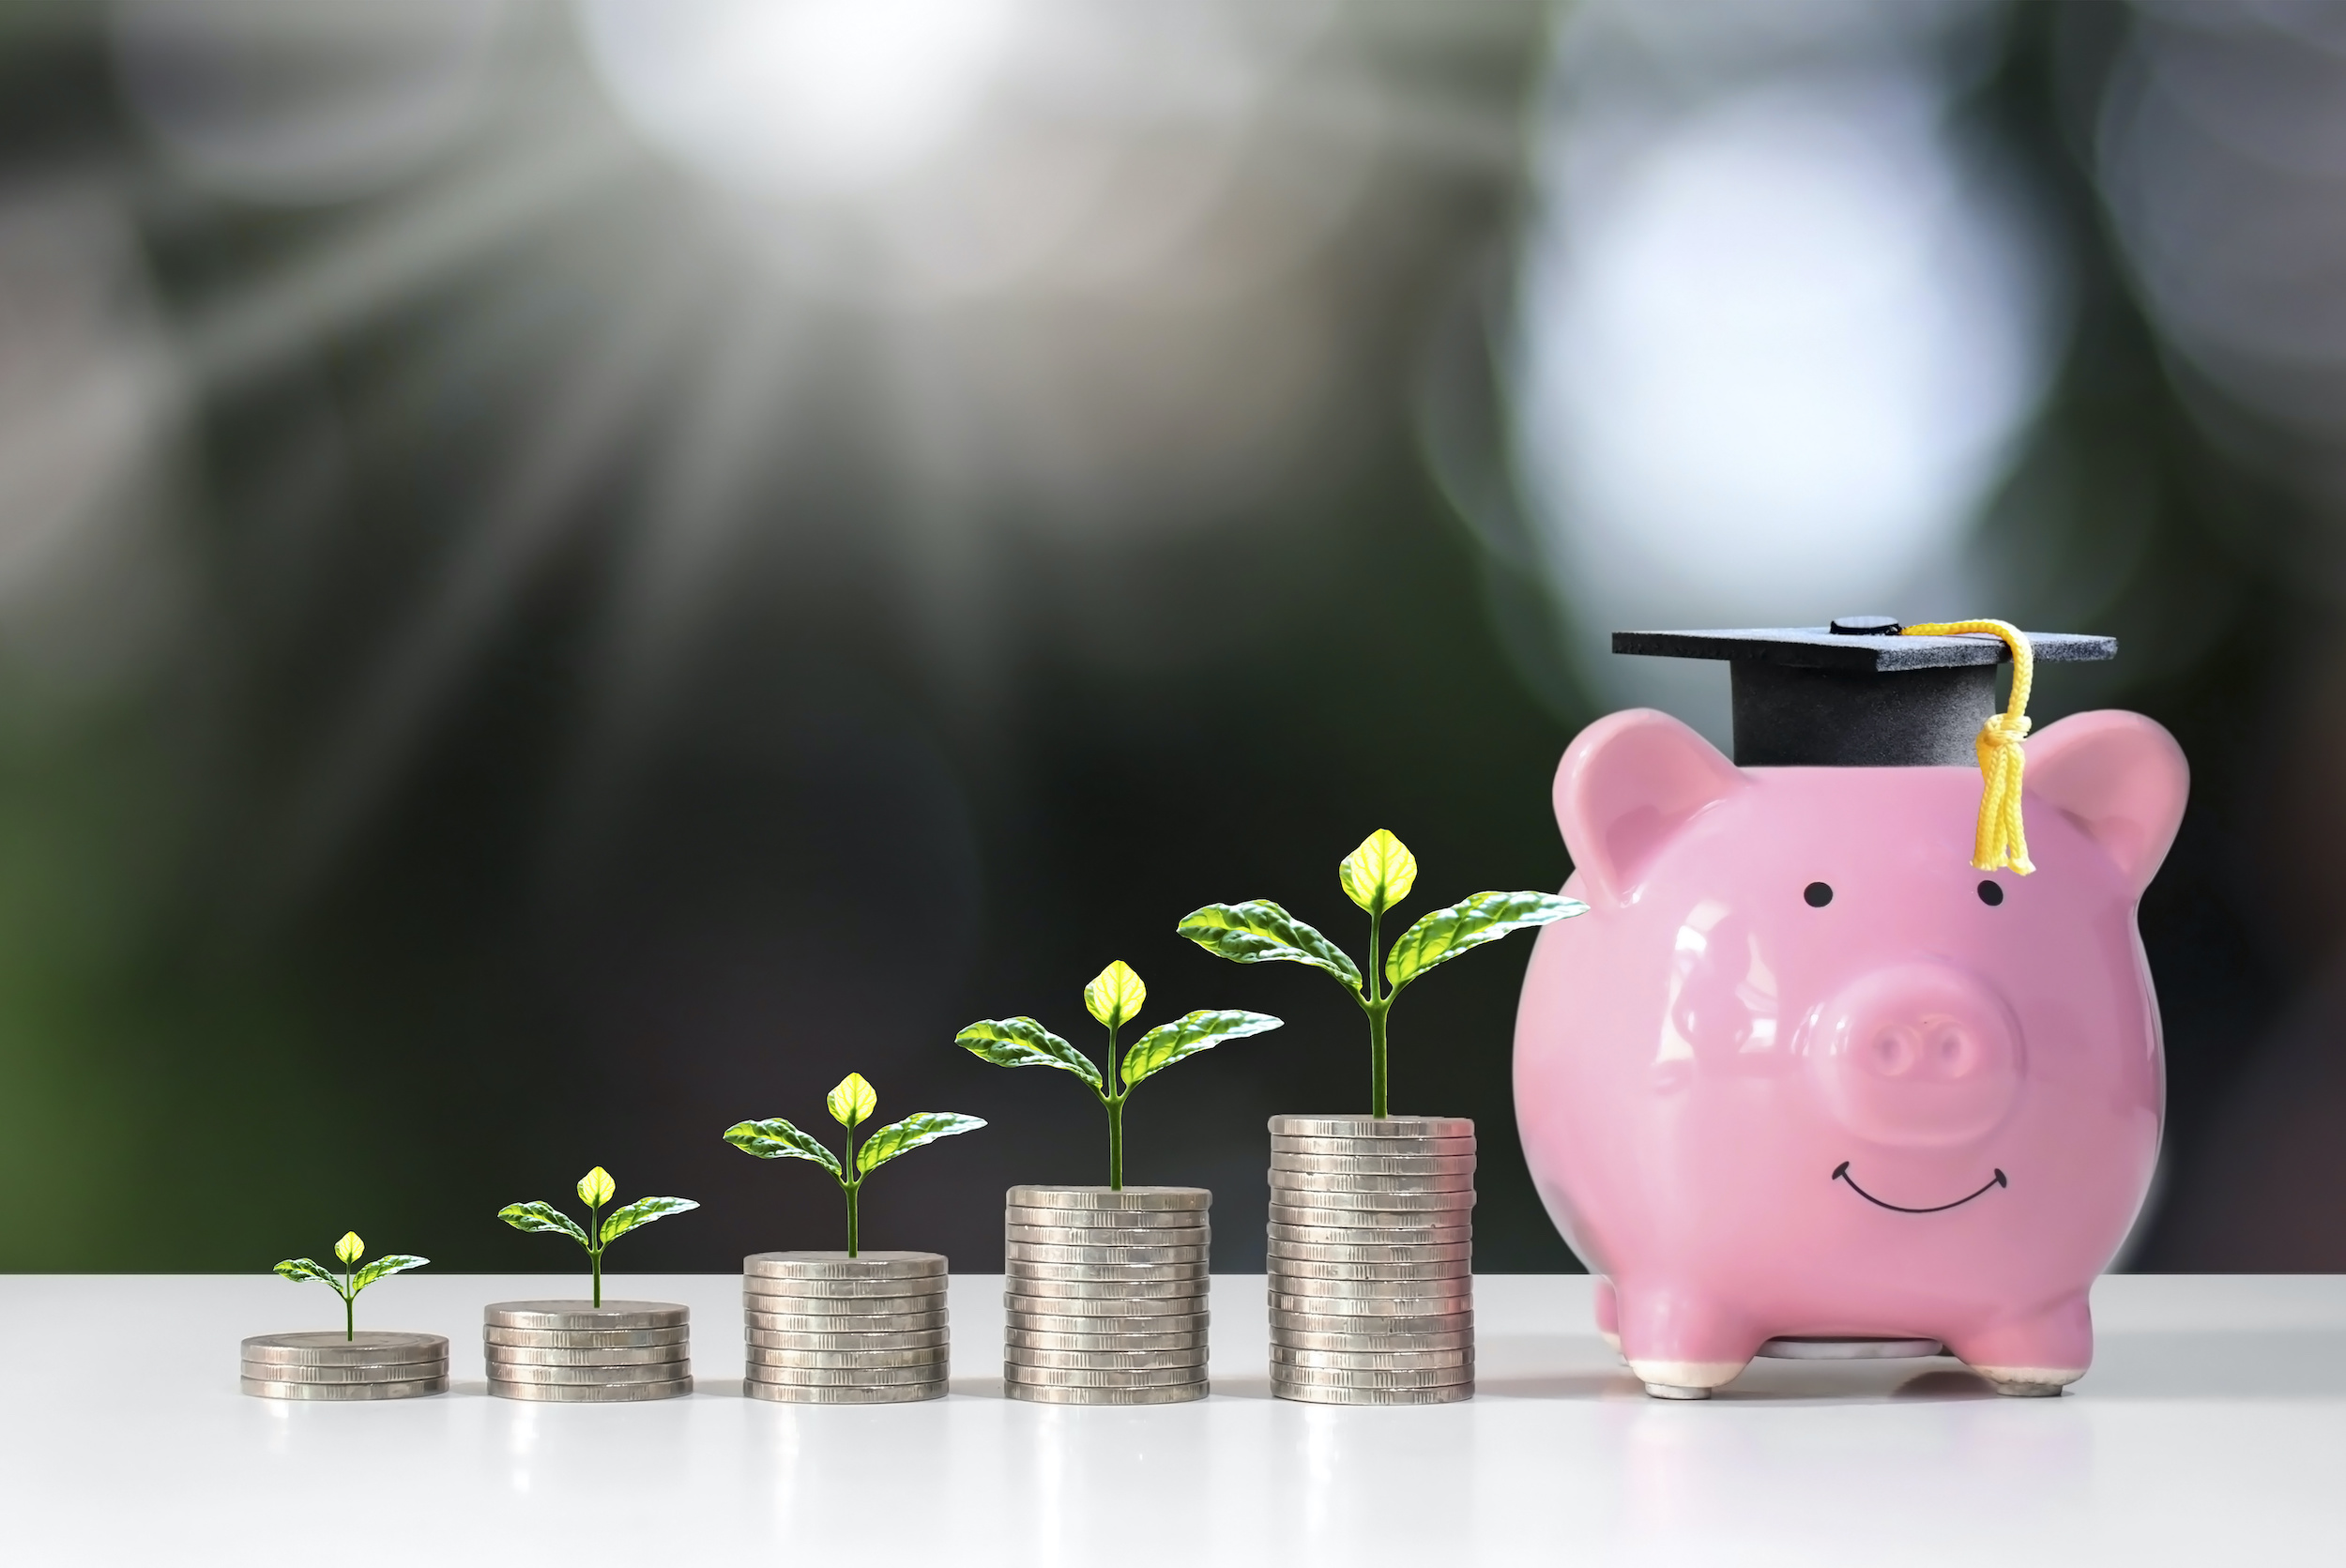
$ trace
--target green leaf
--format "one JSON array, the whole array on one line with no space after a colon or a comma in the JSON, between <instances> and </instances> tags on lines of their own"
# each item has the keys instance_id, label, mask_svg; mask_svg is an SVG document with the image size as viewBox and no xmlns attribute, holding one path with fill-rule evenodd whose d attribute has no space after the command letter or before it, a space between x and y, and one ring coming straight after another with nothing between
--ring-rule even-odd
<instances>
[{"instance_id":1,"label":"green leaf","mask_svg":"<svg viewBox=\"0 0 2346 1568\"><path fill-rule=\"evenodd\" d=\"M1344 891L1357 906L1373 915L1379 915L1406 898L1413 887L1418 868L1413 855L1393 833L1381 829L1374 832L1339 864L1339 880Z\"/></svg>"},{"instance_id":2,"label":"green leaf","mask_svg":"<svg viewBox=\"0 0 2346 1568\"><path fill-rule=\"evenodd\" d=\"M1277 961L1298 962L1320 968L1358 993L1363 981L1357 966L1343 951L1310 925L1294 919L1276 903L1262 899L1233 905L1209 905L1181 921L1176 931L1216 955L1240 963Z\"/></svg>"},{"instance_id":3,"label":"green leaf","mask_svg":"<svg viewBox=\"0 0 2346 1568\"><path fill-rule=\"evenodd\" d=\"M1104 1027L1114 1029L1136 1016L1145 1002L1146 987L1140 977L1122 961L1118 959L1106 967L1085 988L1084 998L1087 1010L1094 1019Z\"/></svg>"},{"instance_id":4,"label":"green leaf","mask_svg":"<svg viewBox=\"0 0 2346 1568\"><path fill-rule=\"evenodd\" d=\"M290 1281L297 1282L317 1281L327 1283L339 1287L340 1282L337 1275L307 1257L281 1261L274 1266L273 1271Z\"/></svg>"},{"instance_id":5,"label":"green leaf","mask_svg":"<svg viewBox=\"0 0 2346 1568\"><path fill-rule=\"evenodd\" d=\"M1272 1016L1241 1011L1200 1011L1149 1031L1124 1056L1121 1078L1128 1088L1173 1063L1228 1040L1254 1035L1282 1027L1282 1020Z\"/></svg>"},{"instance_id":6,"label":"green leaf","mask_svg":"<svg viewBox=\"0 0 2346 1568\"><path fill-rule=\"evenodd\" d=\"M349 1232L335 1244L334 1254L340 1261L346 1265L356 1264L365 1252L364 1241L355 1231Z\"/></svg>"},{"instance_id":7,"label":"green leaf","mask_svg":"<svg viewBox=\"0 0 2346 1568\"><path fill-rule=\"evenodd\" d=\"M1486 891L1424 916L1395 940L1386 959L1385 975L1396 991L1431 968L1474 948L1520 930L1583 914L1588 906L1577 900L1534 891Z\"/></svg>"},{"instance_id":8,"label":"green leaf","mask_svg":"<svg viewBox=\"0 0 2346 1568\"><path fill-rule=\"evenodd\" d=\"M743 1121L725 1131L724 1140L745 1152L763 1158L800 1158L819 1164L836 1178L842 1175L840 1161L832 1150L785 1119L776 1118L759 1121Z\"/></svg>"},{"instance_id":9,"label":"green leaf","mask_svg":"<svg viewBox=\"0 0 2346 1568\"><path fill-rule=\"evenodd\" d=\"M615 1211L602 1221L601 1241L606 1244L640 1226L670 1214L699 1208L696 1201L672 1197L646 1197Z\"/></svg>"},{"instance_id":10,"label":"green leaf","mask_svg":"<svg viewBox=\"0 0 2346 1568\"><path fill-rule=\"evenodd\" d=\"M510 1205L498 1211L497 1217L515 1228L526 1232L566 1235L583 1246L590 1245L583 1228L568 1216L544 1202L534 1201L527 1203Z\"/></svg>"},{"instance_id":11,"label":"green leaf","mask_svg":"<svg viewBox=\"0 0 2346 1568\"><path fill-rule=\"evenodd\" d=\"M983 1119L955 1113L921 1112L874 1132L857 1154L858 1171L866 1173L905 1152L936 1140L986 1126Z\"/></svg>"},{"instance_id":12,"label":"green leaf","mask_svg":"<svg viewBox=\"0 0 2346 1568\"><path fill-rule=\"evenodd\" d=\"M599 1208L611 1200L617 1191L614 1180L602 1166L596 1166L579 1180L575 1189L580 1199L591 1208Z\"/></svg>"},{"instance_id":13,"label":"green leaf","mask_svg":"<svg viewBox=\"0 0 2346 1568\"><path fill-rule=\"evenodd\" d=\"M851 1129L872 1115L876 1105L876 1092L859 1073L851 1073L828 1094L826 1104L830 1115L841 1124Z\"/></svg>"},{"instance_id":14,"label":"green leaf","mask_svg":"<svg viewBox=\"0 0 2346 1568\"><path fill-rule=\"evenodd\" d=\"M953 1042L990 1063L1010 1067L1052 1066L1075 1073L1098 1092L1104 1086L1099 1069L1087 1056L1028 1017L1022 1016L1004 1020L982 1020L962 1029Z\"/></svg>"},{"instance_id":15,"label":"green leaf","mask_svg":"<svg viewBox=\"0 0 2346 1568\"><path fill-rule=\"evenodd\" d=\"M405 1255L388 1255L362 1266L352 1278L351 1287L354 1294L382 1278L426 1265L429 1260L423 1257Z\"/></svg>"}]
</instances>

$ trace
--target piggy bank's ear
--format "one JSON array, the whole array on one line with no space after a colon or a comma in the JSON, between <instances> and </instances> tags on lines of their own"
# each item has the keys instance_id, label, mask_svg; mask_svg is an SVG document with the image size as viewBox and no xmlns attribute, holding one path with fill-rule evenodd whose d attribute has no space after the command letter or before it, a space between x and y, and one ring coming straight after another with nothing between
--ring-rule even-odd
<instances>
[{"instance_id":1,"label":"piggy bank's ear","mask_svg":"<svg viewBox=\"0 0 2346 1568\"><path fill-rule=\"evenodd\" d=\"M2140 893L2160 867L2178 829L2187 798L2188 767L2181 749L2166 730L2149 718L2121 710L2099 710L2062 719L2025 742L2024 793L2056 808L2076 822L2110 855L2135 892Z\"/></svg>"},{"instance_id":2,"label":"piggy bank's ear","mask_svg":"<svg viewBox=\"0 0 2346 1568\"><path fill-rule=\"evenodd\" d=\"M1602 719L1582 731L1564 754L1554 784L1554 804L1564 841L1582 877L1607 903L1622 903L1635 889L1653 855L1696 814L1741 790L1747 782L1732 764L1699 734L1671 716L1651 709L1630 709Z\"/></svg>"}]
</instances>

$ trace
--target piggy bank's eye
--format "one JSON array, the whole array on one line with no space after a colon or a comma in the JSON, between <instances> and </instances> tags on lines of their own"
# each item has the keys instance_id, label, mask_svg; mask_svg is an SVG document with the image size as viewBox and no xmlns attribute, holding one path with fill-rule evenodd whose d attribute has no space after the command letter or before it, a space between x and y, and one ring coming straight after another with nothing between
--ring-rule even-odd
<instances>
[{"instance_id":1,"label":"piggy bank's eye","mask_svg":"<svg viewBox=\"0 0 2346 1568\"><path fill-rule=\"evenodd\" d=\"M1804 891L1804 897L1806 904L1813 907L1822 907L1830 904L1834 896L1834 891L1830 885L1818 880L1807 885Z\"/></svg>"},{"instance_id":2,"label":"piggy bank's eye","mask_svg":"<svg viewBox=\"0 0 2346 1568\"><path fill-rule=\"evenodd\" d=\"M1982 880L1977 887L1978 896L1985 906L1999 906L2004 900L2004 891L1999 883L1991 880Z\"/></svg>"}]
</instances>

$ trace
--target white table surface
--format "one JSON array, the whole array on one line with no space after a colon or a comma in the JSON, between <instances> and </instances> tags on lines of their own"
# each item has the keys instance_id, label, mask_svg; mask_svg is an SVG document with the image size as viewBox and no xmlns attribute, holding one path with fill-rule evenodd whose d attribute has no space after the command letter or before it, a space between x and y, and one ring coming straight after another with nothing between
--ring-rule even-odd
<instances>
[{"instance_id":1,"label":"white table surface","mask_svg":"<svg viewBox=\"0 0 2346 1568\"><path fill-rule=\"evenodd\" d=\"M1214 1282L1213 1398L1185 1407L1093 1410L1009 1403L998 1394L999 1279L956 1276L953 1396L920 1406L785 1407L742 1398L737 1276L617 1276L606 1294L678 1301L693 1307L698 1393L661 1404L601 1407L523 1404L485 1396L478 1323L486 1302L572 1293L568 1277L425 1274L386 1281L361 1298L361 1326L444 1332L452 1340L454 1389L442 1398L365 1405L290 1405L237 1393L237 1340L249 1333L340 1325L330 1292L264 1276L0 1276L0 1331L20 1351L0 1424L0 1561L21 1568L85 1563L554 1564L581 1568L644 1563L1022 1564L1617 1563L2346 1563L2346 1277L2110 1277L2096 1288L2097 1364L2065 1398L2003 1400L1949 1362L1825 1365L1767 1362L1707 1403L1650 1401L1592 1331L1585 1277L1484 1276L1478 1280L1480 1397L1450 1408L1346 1410L1269 1398L1261 1277L1226 1275Z\"/></svg>"}]
</instances>

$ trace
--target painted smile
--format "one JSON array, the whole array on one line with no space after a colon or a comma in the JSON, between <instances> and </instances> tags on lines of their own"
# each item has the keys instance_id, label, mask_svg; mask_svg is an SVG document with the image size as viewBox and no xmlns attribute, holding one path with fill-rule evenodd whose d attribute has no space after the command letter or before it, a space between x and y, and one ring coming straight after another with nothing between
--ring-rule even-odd
<instances>
[{"instance_id":1,"label":"painted smile","mask_svg":"<svg viewBox=\"0 0 2346 1568\"><path fill-rule=\"evenodd\" d=\"M1849 1174L1851 1161L1844 1161L1833 1171L1831 1179L1843 1181L1866 1201L1883 1209L1902 1213L1926 1214L1941 1212L1959 1207L1981 1196L1992 1189L2008 1186L2008 1179L2000 1168L1994 1169L1991 1179L1975 1191L1952 1202L1926 1208L1912 1208L1888 1203L1866 1192Z\"/></svg>"}]
</instances>

